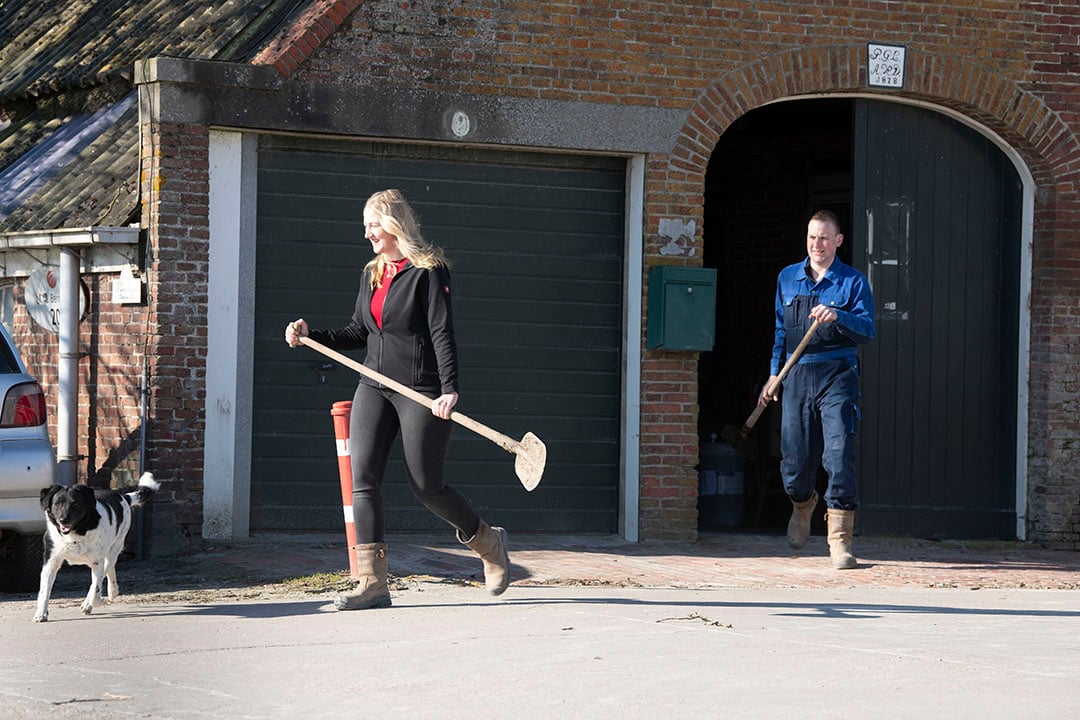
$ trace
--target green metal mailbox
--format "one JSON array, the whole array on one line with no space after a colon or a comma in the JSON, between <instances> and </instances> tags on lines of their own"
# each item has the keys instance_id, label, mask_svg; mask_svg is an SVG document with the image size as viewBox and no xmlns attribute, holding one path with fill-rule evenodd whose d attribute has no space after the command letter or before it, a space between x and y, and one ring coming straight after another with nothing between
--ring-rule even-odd
<instances>
[{"instance_id":1,"label":"green metal mailbox","mask_svg":"<svg viewBox=\"0 0 1080 720\"><path fill-rule=\"evenodd\" d=\"M650 268L648 286L647 349L685 350L690 351L711 351L714 346L716 302L716 270L712 268L692 268L659 265Z\"/></svg>"}]
</instances>

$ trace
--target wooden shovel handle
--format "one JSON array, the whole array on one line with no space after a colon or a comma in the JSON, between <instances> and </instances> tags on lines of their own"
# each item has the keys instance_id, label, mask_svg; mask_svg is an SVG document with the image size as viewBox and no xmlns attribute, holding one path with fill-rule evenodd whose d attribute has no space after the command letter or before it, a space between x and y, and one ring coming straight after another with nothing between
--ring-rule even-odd
<instances>
[{"instance_id":1,"label":"wooden shovel handle","mask_svg":"<svg viewBox=\"0 0 1080 720\"><path fill-rule=\"evenodd\" d=\"M788 358L774 381L767 389L766 396L772 396L788 373L800 357L821 323L820 320L815 319L795 349ZM744 435L752 428L764 410L767 405L758 405L744 424Z\"/></svg>"},{"instance_id":2,"label":"wooden shovel handle","mask_svg":"<svg viewBox=\"0 0 1080 720\"><path fill-rule=\"evenodd\" d=\"M775 391L802 354L821 323L820 320L815 319L795 349L791 354L778 374L774 383L769 389L768 395L773 395Z\"/></svg>"},{"instance_id":3,"label":"wooden shovel handle","mask_svg":"<svg viewBox=\"0 0 1080 720\"><path fill-rule=\"evenodd\" d=\"M410 399L430 409L433 403L432 399L324 345L305 336L300 336L299 341L303 344L370 378L392 389ZM461 413L454 411L450 415L451 420L473 431L498 445L508 452L515 453L521 443Z\"/></svg>"}]
</instances>

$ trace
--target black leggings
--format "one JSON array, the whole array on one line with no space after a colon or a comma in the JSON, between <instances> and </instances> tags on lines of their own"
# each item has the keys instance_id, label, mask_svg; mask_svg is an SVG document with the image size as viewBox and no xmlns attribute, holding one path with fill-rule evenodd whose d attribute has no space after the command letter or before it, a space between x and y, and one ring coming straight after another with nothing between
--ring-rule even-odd
<instances>
[{"instance_id":1,"label":"black leggings","mask_svg":"<svg viewBox=\"0 0 1080 720\"><path fill-rule=\"evenodd\" d=\"M444 468L453 422L434 416L429 409L393 391L377 389L361 383L355 391L350 417L349 453L352 472L353 512L358 544L383 542L385 533L382 484L392 444L400 429L407 476L412 492L429 510L461 532L465 539L473 538L479 526L479 518L463 496L444 482Z\"/></svg>"}]
</instances>

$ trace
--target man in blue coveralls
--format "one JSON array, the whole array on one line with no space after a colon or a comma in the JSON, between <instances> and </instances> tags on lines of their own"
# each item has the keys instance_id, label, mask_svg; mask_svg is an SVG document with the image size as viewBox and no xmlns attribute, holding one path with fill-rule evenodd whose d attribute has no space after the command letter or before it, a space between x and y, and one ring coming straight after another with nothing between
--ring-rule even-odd
<instances>
[{"instance_id":1,"label":"man in blue coveralls","mask_svg":"<svg viewBox=\"0 0 1080 720\"><path fill-rule=\"evenodd\" d=\"M819 499L815 487L819 467L823 465L829 477L825 497L830 555L834 569L856 568L852 547L854 517L858 502L858 487L854 469L856 436L859 417L859 368L857 345L874 339L874 304L870 286L864 275L835 257L843 241L838 219L830 210L815 212L807 226L807 259L784 268L779 274L775 304L776 322L770 379L763 388L758 401L761 406L779 398L779 388L772 388L786 358L793 352L815 319L822 323L783 382L781 446L781 473L785 490L794 505L786 536L792 548L802 548L809 539L812 513Z\"/></svg>"}]
</instances>

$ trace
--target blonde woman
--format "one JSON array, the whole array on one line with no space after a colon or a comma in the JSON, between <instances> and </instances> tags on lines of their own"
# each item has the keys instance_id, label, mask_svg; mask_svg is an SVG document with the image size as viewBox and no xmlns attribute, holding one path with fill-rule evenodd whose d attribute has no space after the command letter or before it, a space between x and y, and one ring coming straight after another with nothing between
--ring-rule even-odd
<instances>
[{"instance_id":1,"label":"blonde woman","mask_svg":"<svg viewBox=\"0 0 1080 720\"><path fill-rule=\"evenodd\" d=\"M376 192L366 202L363 215L366 236L376 256L365 266L351 324L335 330L311 330L302 318L287 324L284 340L294 348L302 335L339 350L367 348L366 365L433 399L431 410L363 376L354 395L350 419L349 450L353 476L353 510L358 543L355 549L360 572L358 587L335 598L335 606L341 610L389 607L382 484L392 441L400 432L409 483L414 494L429 510L455 528L458 540L481 555L487 589L496 596L504 592L510 581L507 532L500 527L491 527L475 513L465 498L444 482L444 467L453 424L449 419L458 398L458 364L452 318L449 265L441 249L424 241L415 215L401 192L393 189Z\"/></svg>"}]
</instances>

